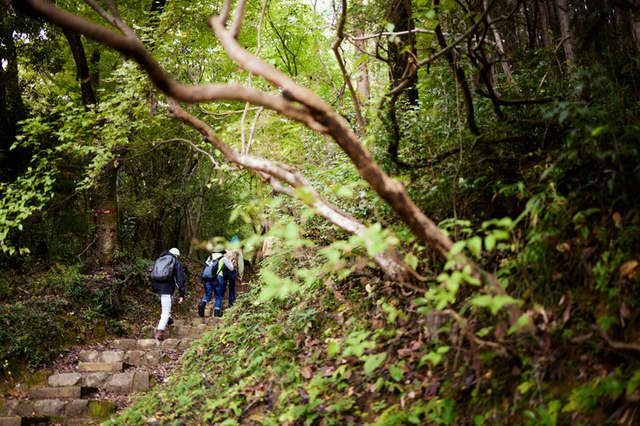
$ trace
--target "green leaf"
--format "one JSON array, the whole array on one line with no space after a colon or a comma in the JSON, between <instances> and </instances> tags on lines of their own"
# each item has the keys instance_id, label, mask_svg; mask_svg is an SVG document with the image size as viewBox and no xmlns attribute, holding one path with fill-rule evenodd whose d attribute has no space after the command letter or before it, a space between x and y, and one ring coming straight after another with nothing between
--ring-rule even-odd
<instances>
[{"instance_id":1,"label":"green leaf","mask_svg":"<svg viewBox=\"0 0 640 426\"><path fill-rule=\"evenodd\" d=\"M627 384L626 391L626 395L629 396L637 389L640 384L640 370L636 370L633 375L632 377Z\"/></svg>"},{"instance_id":2,"label":"green leaf","mask_svg":"<svg viewBox=\"0 0 640 426\"><path fill-rule=\"evenodd\" d=\"M482 240L479 236L475 236L468 240L467 241L467 246L470 252L477 258L479 258L481 254L482 244Z\"/></svg>"},{"instance_id":3,"label":"green leaf","mask_svg":"<svg viewBox=\"0 0 640 426\"><path fill-rule=\"evenodd\" d=\"M414 269L416 269L418 265L418 258L414 255L411 253L407 253L405 256L405 263Z\"/></svg>"},{"instance_id":4,"label":"green leaf","mask_svg":"<svg viewBox=\"0 0 640 426\"><path fill-rule=\"evenodd\" d=\"M394 364L393 364L389 366L389 371L391 378L398 382L402 379L404 372L401 368L398 367Z\"/></svg>"},{"instance_id":5,"label":"green leaf","mask_svg":"<svg viewBox=\"0 0 640 426\"><path fill-rule=\"evenodd\" d=\"M329 342L329 344L327 346L327 352L329 356L331 356L340 353L340 345L336 342Z\"/></svg>"},{"instance_id":6,"label":"green leaf","mask_svg":"<svg viewBox=\"0 0 640 426\"><path fill-rule=\"evenodd\" d=\"M384 361L386 357L386 353L382 352L384 353L369 355L367 360L365 361L364 368L365 374L369 374L379 367Z\"/></svg>"},{"instance_id":7,"label":"green leaf","mask_svg":"<svg viewBox=\"0 0 640 426\"><path fill-rule=\"evenodd\" d=\"M353 198L354 194L353 190L351 188L343 186L341 186L337 189L336 194L337 196L342 197L349 198Z\"/></svg>"},{"instance_id":8,"label":"green leaf","mask_svg":"<svg viewBox=\"0 0 640 426\"><path fill-rule=\"evenodd\" d=\"M493 315L496 315L501 308L507 304L522 304L523 302L515 299L509 296L503 295L498 295L494 296L488 295L481 295L475 297L471 299L471 303L479 307L488 307Z\"/></svg>"},{"instance_id":9,"label":"green leaf","mask_svg":"<svg viewBox=\"0 0 640 426\"><path fill-rule=\"evenodd\" d=\"M600 126L596 128L591 132L591 136L594 137L598 136L602 131L607 130L608 130L608 126Z\"/></svg>"},{"instance_id":10,"label":"green leaf","mask_svg":"<svg viewBox=\"0 0 640 426\"><path fill-rule=\"evenodd\" d=\"M519 319L517 321L516 325L513 326L508 330L507 335L511 335L512 333L516 332L527 325L528 324L530 320L528 314L527 315L526 313L521 315Z\"/></svg>"},{"instance_id":11,"label":"green leaf","mask_svg":"<svg viewBox=\"0 0 640 426\"><path fill-rule=\"evenodd\" d=\"M434 352L429 352L422 357L420 361L420 364L424 364L422 363L427 362L431 363L431 365L435 367L441 360L443 356L439 354Z\"/></svg>"},{"instance_id":12,"label":"green leaf","mask_svg":"<svg viewBox=\"0 0 640 426\"><path fill-rule=\"evenodd\" d=\"M426 298L422 297L419 297L413 300L413 304L420 306L420 305L424 305L428 303L428 301Z\"/></svg>"},{"instance_id":13,"label":"green leaf","mask_svg":"<svg viewBox=\"0 0 640 426\"><path fill-rule=\"evenodd\" d=\"M490 252L495 248L496 240L494 234L490 234L485 237L485 246L487 251Z\"/></svg>"}]
</instances>

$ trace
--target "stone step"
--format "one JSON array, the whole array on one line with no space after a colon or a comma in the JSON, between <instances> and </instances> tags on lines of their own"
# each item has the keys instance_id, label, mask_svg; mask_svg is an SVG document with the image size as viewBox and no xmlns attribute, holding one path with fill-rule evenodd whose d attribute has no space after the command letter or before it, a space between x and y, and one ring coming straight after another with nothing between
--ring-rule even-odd
<instances>
[{"instance_id":1,"label":"stone step","mask_svg":"<svg viewBox=\"0 0 640 426\"><path fill-rule=\"evenodd\" d=\"M173 350L177 349L188 348L189 344L196 339L190 338L179 339L175 338L168 338L163 341L159 341L154 339L118 339L113 342L113 347L121 350L128 351L138 350L147 351L158 349L163 351L168 350Z\"/></svg>"},{"instance_id":2,"label":"stone step","mask_svg":"<svg viewBox=\"0 0 640 426\"><path fill-rule=\"evenodd\" d=\"M149 385L149 372L125 373L104 372L76 373L67 373L55 374L49 377L48 381L51 388L65 389L74 387L91 388L100 388L110 390L114 390L122 388L118 383L125 379L121 376L124 374L135 374L134 379L134 383L131 387L131 390L148 389ZM50 389L48 388L36 388L39 389Z\"/></svg>"},{"instance_id":3,"label":"stone step","mask_svg":"<svg viewBox=\"0 0 640 426\"><path fill-rule=\"evenodd\" d=\"M21 426L23 418L21 417L0 417L0 426ZM41 421L47 419L45 418L34 418Z\"/></svg>"},{"instance_id":4,"label":"stone step","mask_svg":"<svg viewBox=\"0 0 640 426\"><path fill-rule=\"evenodd\" d=\"M164 337L164 343L173 339L183 340L188 339L197 339L201 337L206 332L211 330L210 326L206 324L201 324L197 326L179 326L173 325L169 327L165 330ZM146 332L148 336L153 336L156 330L148 329Z\"/></svg>"},{"instance_id":5,"label":"stone step","mask_svg":"<svg viewBox=\"0 0 640 426\"><path fill-rule=\"evenodd\" d=\"M124 362L78 362L78 372L88 372L105 371L109 372L122 371L124 370Z\"/></svg>"},{"instance_id":6,"label":"stone step","mask_svg":"<svg viewBox=\"0 0 640 426\"><path fill-rule=\"evenodd\" d=\"M79 356L80 362L86 364L107 364L122 363L130 365L158 365L164 362L164 352L161 350L129 350L101 351L92 350L88 351L80 351ZM144 339L148 341L153 339Z\"/></svg>"},{"instance_id":7,"label":"stone step","mask_svg":"<svg viewBox=\"0 0 640 426\"><path fill-rule=\"evenodd\" d=\"M98 389L94 387L76 386L67 386L65 387L44 387L32 388L28 392L29 397L33 399L39 399L70 398L83 398L98 391Z\"/></svg>"},{"instance_id":8,"label":"stone step","mask_svg":"<svg viewBox=\"0 0 640 426\"><path fill-rule=\"evenodd\" d=\"M21 401L15 400L0 402L0 426L9 426L30 424L34 424L54 418L56 424L85 424L94 423L99 420L103 420L107 418L116 411L116 406L112 403L108 401L93 401L85 399L75 399L71 401L63 401L56 399L44 399L36 401ZM16 423L15 419L19 419L20 423Z\"/></svg>"}]
</instances>

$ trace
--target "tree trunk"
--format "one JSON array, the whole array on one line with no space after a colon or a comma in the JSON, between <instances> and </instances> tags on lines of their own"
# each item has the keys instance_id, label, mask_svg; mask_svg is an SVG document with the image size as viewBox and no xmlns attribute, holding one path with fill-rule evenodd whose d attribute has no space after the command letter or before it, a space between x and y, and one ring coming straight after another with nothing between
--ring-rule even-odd
<instances>
[{"instance_id":1,"label":"tree trunk","mask_svg":"<svg viewBox=\"0 0 640 426\"><path fill-rule=\"evenodd\" d=\"M114 255L117 248L118 236L117 187L117 175L118 161L116 160L109 163L104 169L97 187L96 192L98 200L96 216L97 236L97 240L95 253L99 260L101 266L107 266L112 264Z\"/></svg>"},{"instance_id":2,"label":"tree trunk","mask_svg":"<svg viewBox=\"0 0 640 426\"><path fill-rule=\"evenodd\" d=\"M480 132L475 120L475 115L472 94L463 69L458 65L452 52L448 51L445 56L448 63L462 89L465 106L465 112L468 126L471 132L475 135L480 135ZM437 39L442 49L448 45L445 39L440 25L439 24L435 30ZM433 2L437 4L437 1Z\"/></svg>"},{"instance_id":3,"label":"tree trunk","mask_svg":"<svg viewBox=\"0 0 640 426\"><path fill-rule=\"evenodd\" d=\"M80 35L72 32L66 29L62 30L68 42L72 52L76 66L76 80L79 80L81 89L83 105L88 109L94 108L97 104L94 90L91 84L89 68L84 49L82 43Z\"/></svg>"},{"instance_id":4,"label":"tree trunk","mask_svg":"<svg viewBox=\"0 0 640 426\"><path fill-rule=\"evenodd\" d=\"M407 43L401 43L400 38L396 37L388 40L389 63L392 88L395 87L401 79L413 69L413 58L417 57L415 47L413 43L413 33L407 34ZM394 25L394 32L409 31L413 29L411 17L411 4L410 0L391 0L389 6L389 12L387 16L387 20ZM407 86L406 94L409 104L416 105L419 98L419 93L416 85L417 81L417 75L414 76ZM403 51L406 45L409 45L410 54Z\"/></svg>"},{"instance_id":5,"label":"tree trunk","mask_svg":"<svg viewBox=\"0 0 640 426\"><path fill-rule=\"evenodd\" d=\"M117 191L117 182L118 160L115 160L106 165L95 189L95 197L97 201L94 214L96 220L97 236L94 252L101 266L111 266L117 248L118 236ZM88 110L95 108L97 104L97 99L95 95L95 89L92 85L92 81L97 84L98 74L92 76L90 70L80 35L67 29L62 30L70 46L76 66L76 79L80 81L83 105ZM93 51L91 59L96 69L100 58L99 52ZM100 127L93 130L99 134Z\"/></svg>"},{"instance_id":6,"label":"tree trunk","mask_svg":"<svg viewBox=\"0 0 640 426\"><path fill-rule=\"evenodd\" d=\"M502 67L503 71L513 90L516 95L520 96L521 92L513 76L508 62L506 59L506 53L502 42L502 38L498 30L494 24L490 26L493 33L497 48L498 54L498 60ZM484 5L485 9L488 8L488 0L484 0ZM487 22L491 22L491 18L490 15L487 15ZM488 61L491 62L492 58L491 56L488 56ZM495 67L492 66L492 73L495 73ZM491 79L495 82L494 78Z\"/></svg>"},{"instance_id":7,"label":"tree trunk","mask_svg":"<svg viewBox=\"0 0 640 426\"><path fill-rule=\"evenodd\" d=\"M569 68L576 68L578 65L576 58L574 45L575 39L573 32L570 26L569 10L570 7L567 0L557 0L557 10L560 27L560 32L562 36L566 40L563 45L567 64L568 64Z\"/></svg>"},{"instance_id":8,"label":"tree trunk","mask_svg":"<svg viewBox=\"0 0 640 426\"><path fill-rule=\"evenodd\" d=\"M27 168L31 155L31 151L24 148L18 147L11 151L11 155L7 155L14 142L19 129L18 122L27 118L27 111L23 102L18 69L18 61L12 26L5 21L4 13L0 12L0 62L0 181L13 181Z\"/></svg>"}]
</instances>

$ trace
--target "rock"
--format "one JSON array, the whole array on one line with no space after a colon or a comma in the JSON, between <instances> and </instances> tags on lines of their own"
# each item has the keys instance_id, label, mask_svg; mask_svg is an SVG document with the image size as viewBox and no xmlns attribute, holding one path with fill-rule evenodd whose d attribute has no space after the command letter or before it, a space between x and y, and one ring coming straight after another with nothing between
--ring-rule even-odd
<instances>
[{"instance_id":1,"label":"rock","mask_svg":"<svg viewBox=\"0 0 640 426\"><path fill-rule=\"evenodd\" d=\"M124 353L121 351L106 351L102 353L102 361L106 363L108 363L123 362L124 358Z\"/></svg>"},{"instance_id":2,"label":"rock","mask_svg":"<svg viewBox=\"0 0 640 426\"><path fill-rule=\"evenodd\" d=\"M85 399L77 399L72 401L67 405L65 413L67 418L81 418L86 416L89 401Z\"/></svg>"},{"instance_id":3,"label":"rock","mask_svg":"<svg viewBox=\"0 0 640 426\"><path fill-rule=\"evenodd\" d=\"M166 339L161 343L160 348L163 350L169 350L177 348L181 340L173 338L169 338L171 339Z\"/></svg>"},{"instance_id":4,"label":"rock","mask_svg":"<svg viewBox=\"0 0 640 426\"><path fill-rule=\"evenodd\" d=\"M119 349L125 351L135 350L138 349L137 344L137 340L133 339L119 339L114 341L113 346L114 348Z\"/></svg>"},{"instance_id":5,"label":"rock","mask_svg":"<svg viewBox=\"0 0 640 426\"><path fill-rule=\"evenodd\" d=\"M150 385L150 376L148 372L138 372L134 374L133 385L133 389L148 389Z\"/></svg>"},{"instance_id":6,"label":"rock","mask_svg":"<svg viewBox=\"0 0 640 426\"><path fill-rule=\"evenodd\" d=\"M164 354L160 351L154 350L155 351L150 351L146 353L146 361L145 365L158 365L162 363L163 361Z\"/></svg>"},{"instance_id":7,"label":"rock","mask_svg":"<svg viewBox=\"0 0 640 426\"><path fill-rule=\"evenodd\" d=\"M25 383L20 383L16 384L14 388L15 388L16 392L21 393L26 393L29 389L29 385Z\"/></svg>"},{"instance_id":8,"label":"rock","mask_svg":"<svg viewBox=\"0 0 640 426\"><path fill-rule=\"evenodd\" d=\"M48 416L59 416L62 414L65 407L65 402L57 399L46 399L44 400L36 401L34 404L34 412L39 415Z\"/></svg>"},{"instance_id":9,"label":"rock","mask_svg":"<svg viewBox=\"0 0 640 426\"><path fill-rule=\"evenodd\" d=\"M98 388L102 388L106 379L110 375L106 372L92 372L94 373L89 373L84 376L83 382L83 386L90 387Z\"/></svg>"},{"instance_id":10,"label":"rock","mask_svg":"<svg viewBox=\"0 0 640 426\"><path fill-rule=\"evenodd\" d=\"M120 373L112 376L105 385L104 389L112 390L116 393L130 393L133 387L134 373Z\"/></svg>"},{"instance_id":11,"label":"rock","mask_svg":"<svg viewBox=\"0 0 640 426\"><path fill-rule=\"evenodd\" d=\"M89 351L81 351L79 354L79 360L82 362L90 363L95 362L99 362L101 361L99 352L95 350L91 350Z\"/></svg>"},{"instance_id":12,"label":"rock","mask_svg":"<svg viewBox=\"0 0 640 426\"><path fill-rule=\"evenodd\" d=\"M79 385L82 379L82 375L78 373L65 373L61 374L55 374L50 376L48 381L50 386L55 387L63 387L74 386Z\"/></svg>"},{"instance_id":13,"label":"rock","mask_svg":"<svg viewBox=\"0 0 640 426\"><path fill-rule=\"evenodd\" d=\"M4 417L12 417L18 415L18 409L20 404L19 401L15 400L8 400L10 401L5 401L2 405L0 411L0 415Z\"/></svg>"},{"instance_id":14,"label":"rock","mask_svg":"<svg viewBox=\"0 0 640 426\"><path fill-rule=\"evenodd\" d=\"M158 348L161 342L157 340L153 339L142 339L138 340L138 347L143 350L147 350L156 349Z\"/></svg>"},{"instance_id":15,"label":"rock","mask_svg":"<svg viewBox=\"0 0 640 426\"><path fill-rule=\"evenodd\" d=\"M141 350L133 350L132 351L128 351L125 355L124 360L127 364L134 365L143 365L145 359L144 358L145 352Z\"/></svg>"}]
</instances>

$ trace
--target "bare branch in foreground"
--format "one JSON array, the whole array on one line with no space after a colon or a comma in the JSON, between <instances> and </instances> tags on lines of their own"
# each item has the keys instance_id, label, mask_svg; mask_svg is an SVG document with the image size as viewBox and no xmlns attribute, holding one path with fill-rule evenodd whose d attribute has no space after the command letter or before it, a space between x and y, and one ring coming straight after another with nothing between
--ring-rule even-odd
<instances>
[{"instance_id":1,"label":"bare branch in foreground","mask_svg":"<svg viewBox=\"0 0 640 426\"><path fill-rule=\"evenodd\" d=\"M222 15L209 18L209 25L215 33L230 58L239 63L247 70L259 75L281 90L282 96L271 95L235 84L213 84L190 87L178 83L171 78L144 47L140 40L122 36L40 0L0 0L5 4L14 5L20 12L41 17L55 25L75 31L115 49L137 61L152 81L172 102L172 113L174 118L188 120L193 128L201 128L204 123L192 116L195 121L180 116L177 101L193 103L223 99L249 102L275 111L286 117L304 124L313 130L329 134L349 157L362 177L390 206L413 233L443 258L448 258L453 243L432 220L425 216L409 196L402 183L392 179L383 171L340 116L314 92L297 84L287 76L241 47L232 32L225 25L231 1L225 1ZM296 174L279 167L276 163L244 154L239 155L224 144L214 135L201 129L203 137L233 162L247 168L261 170L295 187L304 185ZM485 282L494 295L507 295L495 277L484 272L462 254L455 257L458 269L470 266L472 276ZM340 221L353 233L362 232L364 225L349 220L344 216L337 213L326 204L319 201L312 205L321 216ZM515 324L520 316L520 309L515 303L507 306L511 324ZM484 16L469 30L468 35L483 20ZM453 49L454 43L447 48Z\"/></svg>"}]
</instances>

